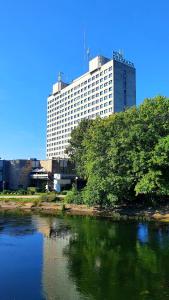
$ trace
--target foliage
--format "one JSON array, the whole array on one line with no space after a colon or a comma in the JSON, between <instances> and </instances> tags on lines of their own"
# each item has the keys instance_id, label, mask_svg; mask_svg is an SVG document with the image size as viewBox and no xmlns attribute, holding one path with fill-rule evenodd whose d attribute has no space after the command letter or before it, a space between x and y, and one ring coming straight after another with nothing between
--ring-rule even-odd
<instances>
[{"instance_id":1,"label":"foliage","mask_svg":"<svg viewBox=\"0 0 169 300\"><path fill-rule=\"evenodd\" d=\"M16 191L16 194L21 195L27 195L27 190L23 189L20 189Z\"/></svg>"},{"instance_id":2,"label":"foliage","mask_svg":"<svg viewBox=\"0 0 169 300\"><path fill-rule=\"evenodd\" d=\"M70 191L68 190L63 190L59 193L62 195L68 195L66 194Z\"/></svg>"},{"instance_id":3,"label":"foliage","mask_svg":"<svg viewBox=\"0 0 169 300\"><path fill-rule=\"evenodd\" d=\"M169 171L169 99L165 97L159 96L152 99L147 99L138 107L133 107L123 112L114 114L107 118L103 119L98 118L91 123L86 119L84 134L82 128L82 123L74 131L72 136L73 156L76 162L77 168L82 176L87 179L87 185L82 193L83 201L90 205L98 204L103 205L113 205L117 202L121 202L132 201L136 199L144 199L150 196L169 196L169 181L168 177Z\"/></svg>"},{"instance_id":4,"label":"foliage","mask_svg":"<svg viewBox=\"0 0 169 300\"><path fill-rule=\"evenodd\" d=\"M69 146L67 148L65 152L69 155L70 159L76 164L76 170L78 175L84 177L85 177L84 168L83 158L85 151L85 146L83 145L83 141L87 136L88 129L89 129L93 122L92 120L84 119L82 119L78 126L71 132L71 138L69 142Z\"/></svg>"},{"instance_id":5,"label":"foliage","mask_svg":"<svg viewBox=\"0 0 169 300\"><path fill-rule=\"evenodd\" d=\"M27 188L28 194L33 195L37 192L36 187L29 187Z\"/></svg>"},{"instance_id":6,"label":"foliage","mask_svg":"<svg viewBox=\"0 0 169 300\"><path fill-rule=\"evenodd\" d=\"M2 194L10 194L11 191L9 190L4 189L2 192Z\"/></svg>"},{"instance_id":7,"label":"foliage","mask_svg":"<svg viewBox=\"0 0 169 300\"><path fill-rule=\"evenodd\" d=\"M45 194L41 196L40 195L40 200L43 202L52 202L57 200L56 195L56 193L47 193Z\"/></svg>"},{"instance_id":8,"label":"foliage","mask_svg":"<svg viewBox=\"0 0 169 300\"><path fill-rule=\"evenodd\" d=\"M68 203L82 204L83 202L81 193L78 191L77 192L77 188L74 186L73 185L72 190L68 191L67 195L65 197L65 202Z\"/></svg>"}]
</instances>

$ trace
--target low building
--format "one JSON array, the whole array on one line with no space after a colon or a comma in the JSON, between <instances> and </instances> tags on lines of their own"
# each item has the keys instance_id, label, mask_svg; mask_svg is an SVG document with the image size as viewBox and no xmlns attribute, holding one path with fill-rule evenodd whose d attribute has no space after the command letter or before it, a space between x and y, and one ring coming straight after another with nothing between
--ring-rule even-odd
<instances>
[{"instance_id":1,"label":"low building","mask_svg":"<svg viewBox=\"0 0 169 300\"><path fill-rule=\"evenodd\" d=\"M0 190L8 189L11 190L26 189L31 186L35 187L41 190L49 189L50 190L55 190L59 192L63 188L68 185L71 185L71 181L75 178L75 172L74 165L70 161L65 159L49 160L39 160L32 158L34 159L28 159L6 160L0 160ZM59 180L62 179L62 181Z\"/></svg>"}]
</instances>

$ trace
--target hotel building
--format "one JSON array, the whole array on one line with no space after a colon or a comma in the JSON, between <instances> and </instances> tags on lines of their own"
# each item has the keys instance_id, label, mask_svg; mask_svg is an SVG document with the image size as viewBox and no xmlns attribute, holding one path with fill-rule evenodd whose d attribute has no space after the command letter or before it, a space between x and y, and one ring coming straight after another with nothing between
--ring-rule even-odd
<instances>
[{"instance_id":1,"label":"hotel building","mask_svg":"<svg viewBox=\"0 0 169 300\"><path fill-rule=\"evenodd\" d=\"M113 52L113 58L109 59L102 56L98 56L89 61L89 71L74 80L69 84L63 82L60 75L57 82L53 86L53 90L47 101L47 159L58 158L67 158L64 152L69 143L72 129L74 129L83 118L93 119L99 116L102 118L107 117L113 113L123 111L127 108L136 104L136 71L134 65L117 52Z\"/></svg>"}]
</instances>

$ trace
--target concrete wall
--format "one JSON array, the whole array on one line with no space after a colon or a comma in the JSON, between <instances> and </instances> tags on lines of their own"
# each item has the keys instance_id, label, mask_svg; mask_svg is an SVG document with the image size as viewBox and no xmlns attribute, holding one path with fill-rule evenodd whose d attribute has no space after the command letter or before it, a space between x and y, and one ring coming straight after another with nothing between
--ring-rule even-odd
<instances>
[{"instance_id":1,"label":"concrete wall","mask_svg":"<svg viewBox=\"0 0 169 300\"><path fill-rule=\"evenodd\" d=\"M52 170L53 162L52 160L40 160L40 164L41 168L44 168L47 172L51 172L52 174Z\"/></svg>"},{"instance_id":2,"label":"concrete wall","mask_svg":"<svg viewBox=\"0 0 169 300\"><path fill-rule=\"evenodd\" d=\"M70 174L74 174L75 172L75 168L73 164L68 160L64 159L65 160L61 159L55 160L47 159L49 160L40 160L40 166L46 170L47 172L54 173Z\"/></svg>"}]
</instances>

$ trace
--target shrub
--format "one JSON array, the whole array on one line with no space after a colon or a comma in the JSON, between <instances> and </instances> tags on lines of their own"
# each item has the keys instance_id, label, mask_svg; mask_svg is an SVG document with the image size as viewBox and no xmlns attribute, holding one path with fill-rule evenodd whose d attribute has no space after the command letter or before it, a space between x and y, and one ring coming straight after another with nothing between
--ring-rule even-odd
<instances>
[{"instance_id":1,"label":"shrub","mask_svg":"<svg viewBox=\"0 0 169 300\"><path fill-rule=\"evenodd\" d=\"M6 194L10 194L12 192L9 190L3 190L3 192L1 193Z\"/></svg>"},{"instance_id":2,"label":"shrub","mask_svg":"<svg viewBox=\"0 0 169 300\"><path fill-rule=\"evenodd\" d=\"M46 202L51 202L56 201L56 194L54 193L48 193L46 194L41 196L40 199L41 201Z\"/></svg>"},{"instance_id":3,"label":"shrub","mask_svg":"<svg viewBox=\"0 0 169 300\"><path fill-rule=\"evenodd\" d=\"M68 190L63 190L63 192L62 190L60 194L63 195L68 195L66 194L70 191Z\"/></svg>"},{"instance_id":4,"label":"shrub","mask_svg":"<svg viewBox=\"0 0 169 300\"><path fill-rule=\"evenodd\" d=\"M33 195L36 193L36 187L28 187L27 190L28 194Z\"/></svg>"},{"instance_id":5,"label":"shrub","mask_svg":"<svg viewBox=\"0 0 169 300\"><path fill-rule=\"evenodd\" d=\"M77 190L74 186L72 189L73 190L68 191L65 198L65 202L67 203L82 204L83 202L83 200L80 192L78 191Z\"/></svg>"},{"instance_id":6,"label":"shrub","mask_svg":"<svg viewBox=\"0 0 169 300\"><path fill-rule=\"evenodd\" d=\"M23 189L19 189L19 191L18 189L16 193L19 195L27 195L27 191Z\"/></svg>"},{"instance_id":7,"label":"shrub","mask_svg":"<svg viewBox=\"0 0 169 300\"><path fill-rule=\"evenodd\" d=\"M40 207L41 199L35 199L33 202L34 206L38 207L39 205Z\"/></svg>"}]
</instances>

